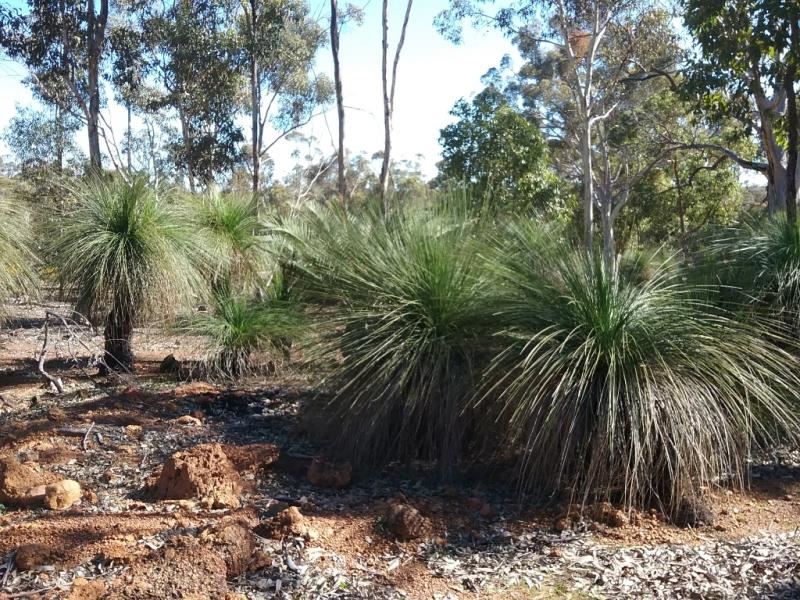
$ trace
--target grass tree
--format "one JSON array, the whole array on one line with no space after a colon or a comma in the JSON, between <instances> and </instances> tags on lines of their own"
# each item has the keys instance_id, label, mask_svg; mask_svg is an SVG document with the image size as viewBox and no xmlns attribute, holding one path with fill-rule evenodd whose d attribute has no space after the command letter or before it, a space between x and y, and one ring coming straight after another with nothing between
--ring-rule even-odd
<instances>
[{"instance_id":1,"label":"grass tree","mask_svg":"<svg viewBox=\"0 0 800 600\"><path fill-rule=\"evenodd\" d=\"M601 259L548 242L534 224L511 226L497 243L491 260L503 297L498 315L508 347L493 360L482 404L500 400L501 420L507 424L511 442L522 447L523 482L551 492L568 485L583 501L596 494L622 500L629 506L660 502L675 511L683 499L698 494L701 488L730 480L741 484L752 441L771 439L776 427L791 435L797 432L797 361L786 349L789 341L761 322L745 322L705 300L703 290L688 283L673 263L637 259L614 276Z\"/></svg>"},{"instance_id":2,"label":"grass tree","mask_svg":"<svg viewBox=\"0 0 800 600\"><path fill-rule=\"evenodd\" d=\"M216 190L212 190L201 196L193 197L190 202L192 206L192 219L198 235L203 236L203 243L207 250L210 258L208 276L213 286L224 288L232 286L238 291L248 288L252 291L262 283L264 274L268 271L269 257L267 239L264 234L264 228L259 218L257 200L254 196L222 193Z\"/></svg>"},{"instance_id":3,"label":"grass tree","mask_svg":"<svg viewBox=\"0 0 800 600\"><path fill-rule=\"evenodd\" d=\"M32 290L34 286L34 280L33 270L36 260L28 245L28 226L24 213L19 210L6 197L0 196L0 303L6 303L11 296ZM3 316L0 310L0 319Z\"/></svg>"},{"instance_id":4,"label":"grass tree","mask_svg":"<svg viewBox=\"0 0 800 600\"><path fill-rule=\"evenodd\" d=\"M282 271L279 256L259 217L257 200L252 196L211 192L193 199L192 219L210 257L209 270L205 273L213 292L213 300L207 313L195 316L184 323L182 329L206 340L205 366L209 375L235 378L258 371L263 365L259 359L264 352L277 351L286 359L292 340L301 333L301 313L289 294Z\"/></svg>"},{"instance_id":5,"label":"grass tree","mask_svg":"<svg viewBox=\"0 0 800 600\"><path fill-rule=\"evenodd\" d=\"M73 185L67 190L75 199L74 207L65 215L54 249L63 278L78 296L78 303L105 317L105 364L108 369L130 368L134 359L131 341L134 326L148 318L168 316L197 297L205 288L201 272L207 257L181 203L171 190L151 187L144 178L134 178L130 183L114 177L105 178L95 177Z\"/></svg>"},{"instance_id":6,"label":"grass tree","mask_svg":"<svg viewBox=\"0 0 800 600\"><path fill-rule=\"evenodd\" d=\"M744 304L751 308L763 311L789 325L797 332L800 328L800 224L788 222L787 218L775 218L768 221L764 219L746 221L738 227L729 229L713 241L701 261L706 279L713 279L725 285L725 299Z\"/></svg>"},{"instance_id":7,"label":"grass tree","mask_svg":"<svg viewBox=\"0 0 800 600\"><path fill-rule=\"evenodd\" d=\"M476 268L478 261L467 223L444 215L418 211L408 215L398 210L385 220L378 209L355 214L334 208L303 213L296 237L298 284L305 297L319 306L317 359L331 369L328 383L332 396L327 406L333 431L343 453L359 464L378 464L387 460L419 458L438 461L445 473L456 465L472 420L465 407L479 377L479 359L486 346L485 328L487 307L482 281Z\"/></svg>"}]
</instances>

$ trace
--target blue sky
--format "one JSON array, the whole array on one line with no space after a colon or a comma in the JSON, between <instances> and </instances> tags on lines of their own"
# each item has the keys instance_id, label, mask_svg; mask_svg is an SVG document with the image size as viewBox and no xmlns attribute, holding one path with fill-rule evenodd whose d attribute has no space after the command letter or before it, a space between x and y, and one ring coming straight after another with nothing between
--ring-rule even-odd
<instances>
[{"instance_id":1,"label":"blue sky","mask_svg":"<svg viewBox=\"0 0 800 600\"><path fill-rule=\"evenodd\" d=\"M482 88L480 77L490 68L497 65L505 54L514 54L513 45L498 32L467 30L462 44L456 47L438 34L433 25L434 16L447 6L447 0L416 0L413 6L405 45L400 61L396 96L393 143L395 159L415 159L421 155L420 163L426 175L433 176L439 155L438 135L441 128L452 120L448 113L458 98L471 96ZM347 25L341 36L341 63L346 111L346 145L350 151L373 153L383 147L381 88L381 0L360 0L354 4L365 8L365 19L361 26ZM25 75L23 67L0 58L0 129L4 128L14 113L16 104L26 105L32 101L30 93L21 82ZM333 150L332 140L336 139L336 110L332 108L304 128L304 133L316 137L321 150L326 153ZM405 0L390 0L390 53L396 41L405 8ZM294 147L288 143L280 143L273 155L278 176L290 170L294 161L291 156ZM124 130L125 118L120 108L112 105L106 110L118 139ZM324 49L317 58L317 72L333 75L329 49ZM312 14L327 20L329 0L310 0ZM12 0L12 4L21 5L21 0ZM85 145L83 135L78 140ZM0 154L7 150L0 146Z\"/></svg>"}]
</instances>

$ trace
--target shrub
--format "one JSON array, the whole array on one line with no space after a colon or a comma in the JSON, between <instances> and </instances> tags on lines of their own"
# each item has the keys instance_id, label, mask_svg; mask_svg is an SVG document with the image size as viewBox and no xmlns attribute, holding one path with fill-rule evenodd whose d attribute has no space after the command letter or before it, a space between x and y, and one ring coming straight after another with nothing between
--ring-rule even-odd
<instances>
[{"instance_id":1,"label":"shrub","mask_svg":"<svg viewBox=\"0 0 800 600\"><path fill-rule=\"evenodd\" d=\"M268 295L261 299L235 293L228 288L217 288L214 293L214 300L210 313L198 315L184 323L182 330L190 334L206 337L208 341L204 363L206 373L212 377L222 377L235 378L259 372L267 363L260 355L269 351L279 352L283 360L288 361L292 342L302 331L303 322L301 313L293 302L281 294L277 285L273 285Z\"/></svg>"},{"instance_id":2,"label":"shrub","mask_svg":"<svg viewBox=\"0 0 800 600\"><path fill-rule=\"evenodd\" d=\"M675 510L682 498L697 494L702 486L716 484L732 476L740 485L751 445L756 436L769 440L771 426L779 422L787 433L796 431L790 403L797 398L798 383L796 362L764 325L740 320L706 302L671 263L619 270L619 276L607 272L600 259L547 240L535 225L510 226L490 258L503 298L497 316L508 346L493 360L479 407L499 400L502 423L507 424L510 442L522 448L522 476L525 487L551 494L566 486L585 501L595 495L620 499L630 506L661 502Z\"/></svg>"},{"instance_id":3,"label":"shrub","mask_svg":"<svg viewBox=\"0 0 800 600\"><path fill-rule=\"evenodd\" d=\"M54 248L63 279L78 296L78 305L87 307L92 314L105 314L105 348L107 368L130 368L133 358L131 339L134 325L149 317L172 314L176 309L194 299L205 288L201 273L206 256L184 211L171 191L150 187L144 178L136 178L129 182L116 178L92 178L72 185L67 190L75 199L75 206L62 216L63 221Z\"/></svg>"},{"instance_id":4,"label":"shrub","mask_svg":"<svg viewBox=\"0 0 800 600\"><path fill-rule=\"evenodd\" d=\"M294 233L296 258L294 265L302 294L318 306L320 339L317 358L331 368L328 382L333 397L327 406L340 449L360 465L416 458L438 461L444 473L457 463L471 420L465 408L479 375L480 354L486 347L486 316L489 306L469 225L448 210L415 211L409 214L396 213L386 220L375 211L365 211L358 216L333 208L303 212Z\"/></svg>"}]
</instances>

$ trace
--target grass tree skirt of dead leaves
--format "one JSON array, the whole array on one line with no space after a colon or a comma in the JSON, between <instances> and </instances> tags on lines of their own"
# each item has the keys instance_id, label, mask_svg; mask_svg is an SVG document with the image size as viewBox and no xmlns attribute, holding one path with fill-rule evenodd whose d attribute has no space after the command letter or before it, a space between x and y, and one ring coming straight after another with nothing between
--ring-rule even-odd
<instances>
[{"instance_id":1,"label":"grass tree skirt of dead leaves","mask_svg":"<svg viewBox=\"0 0 800 600\"><path fill-rule=\"evenodd\" d=\"M480 476L441 484L433 464L393 465L370 475L355 473L349 464L332 462L326 445L308 429L305 414L318 395L301 373L285 372L278 378L248 380L232 387L196 382L178 384L157 371L163 357L173 352L180 361L200 358L180 350L192 347L190 340L154 331L136 331L137 360L135 377L90 378L70 361L57 362L54 346L49 371L65 382L66 393L55 395L45 389L32 357L41 344L35 324L41 310L15 305L11 329L0 330L0 504L0 598L69 599L326 599L515 600L617 598L787 599L800 597L800 454L790 447L753 459L751 489L743 494L708 488L704 500L711 513L687 505L683 528L658 509L628 512L606 502L579 508L562 505L537 507L526 504L492 464L484 466ZM81 333L88 341L94 333L87 327Z\"/></svg>"}]
</instances>

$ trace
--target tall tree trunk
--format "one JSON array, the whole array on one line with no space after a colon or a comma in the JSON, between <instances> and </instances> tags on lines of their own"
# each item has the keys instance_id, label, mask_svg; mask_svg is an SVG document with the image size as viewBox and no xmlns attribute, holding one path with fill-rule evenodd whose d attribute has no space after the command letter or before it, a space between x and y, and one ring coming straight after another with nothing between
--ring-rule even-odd
<instances>
[{"instance_id":1,"label":"tall tree trunk","mask_svg":"<svg viewBox=\"0 0 800 600\"><path fill-rule=\"evenodd\" d=\"M127 104L127 144L126 153L127 169L129 173L132 168L132 111L131 106L129 101Z\"/></svg>"},{"instance_id":2,"label":"tall tree trunk","mask_svg":"<svg viewBox=\"0 0 800 600\"><path fill-rule=\"evenodd\" d=\"M587 250L591 252L593 248L593 213L594 203L593 176L591 130L591 125L587 118L584 128L584 131L581 137L581 152L583 183L583 205L584 243Z\"/></svg>"},{"instance_id":3,"label":"tall tree trunk","mask_svg":"<svg viewBox=\"0 0 800 600\"><path fill-rule=\"evenodd\" d=\"M57 132L56 157L56 169L59 174L63 174L64 158L65 136L63 117L63 111L57 104L55 107L55 116Z\"/></svg>"},{"instance_id":4,"label":"tall tree trunk","mask_svg":"<svg viewBox=\"0 0 800 600\"><path fill-rule=\"evenodd\" d=\"M399 40L395 53L390 84L388 70L388 0L383 0L382 21L382 75L384 114L384 125L385 141L380 180L380 191L384 214L389 214L388 189L390 176L391 156L392 145L391 140L392 124L398 65L400 56L405 39L407 27L409 21L413 0L408 0Z\"/></svg>"},{"instance_id":5,"label":"tall tree trunk","mask_svg":"<svg viewBox=\"0 0 800 600\"><path fill-rule=\"evenodd\" d=\"M251 113L252 145L252 190L254 195L258 195L260 187L260 161L261 141L259 128L260 114L261 109L260 104L260 97L258 81L258 69L255 57L253 57L251 67L251 93L252 109Z\"/></svg>"},{"instance_id":6,"label":"tall tree trunk","mask_svg":"<svg viewBox=\"0 0 800 600\"><path fill-rule=\"evenodd\" d=\"M251 123L252 157L252 190L254 195L258 195L260 187L260 160L262 141L260 134L261 96L259 82L259 72L256 54L257 9L257 0L250 0L250 21L249 25L251 37L250 62Z\"/></svg>"},{"instance_id":7,"label":"tall tree trunk","mask_svg":"<svg viewBox=\"0 0 800 600\"><path fill-rule=\"evenodd\" d=\"M337 0L330 0L331 13L330 32L332 55L334 66L334 75L338 120L338 146L337 155L338 177L338 191L341 203L345 204L347 192L345 173L345 156L344 137L345 117L342 86L339 57L339 17L337 4Z\"/></svg>"},{"instance_id":8,"label":"tall tree trunk","mask_svg":"<svg viewBox=\"0 0 800 600\"><path fill-rule=\"evenodd\" d=\"M196 191L194 174L190 159L191 153L191 141L188 123L183 107L179 102L178 110L181 127L182 138L185 154L186 152L186 164L187 176L190 190L193 194Z\"/></svg>"},{"instance_id":9,"label":"tall tree trunk","mask_svg":"<svg viewBox=\"0 0 800 600\"><path fill-rule=\"evenodd\" d=\"M784 86L787 96L787 120L788 138L786 180L786 197L787 219L790 224L795 225L797 218L797 186L798 152L798 131L800 127L796 93L794 87L797 74L797 53L800 53L800 26L798 22L800 11L796 11L791 17L790 47L791 51L784 79Z\"/></svg>"},{"instance_id":10,"label":"tall tree trunk","mask_svg":"<svg viewBox=\"0 0 800 600\"><path fill-rule=\"evenodd\" d=\"M100 147L99 130L100 97L99 82L99 74L102 50L105 37L105 31L108 14L108 0L100 0L100 14L95 16L95 0L88 0L87 11L87 55L88 103L87 126L90 161L91 168L99 172L102 168L102 159Z\"/></svg>"},{"instance_id":11,"label":"tall tree trunk","mask_svg":"<svg viewBox=\"0 0 800 600\"><path fill-rule=\"evenodd\" d=\"M389 170L389 165L391 150L391 131L392 109L389 93L388 62L388 0L383 0L382 5L382 82L384 117L384 150L380 175L380 193L384 214L389 215L388 196Z\"/></svg>"}]
</instances>

